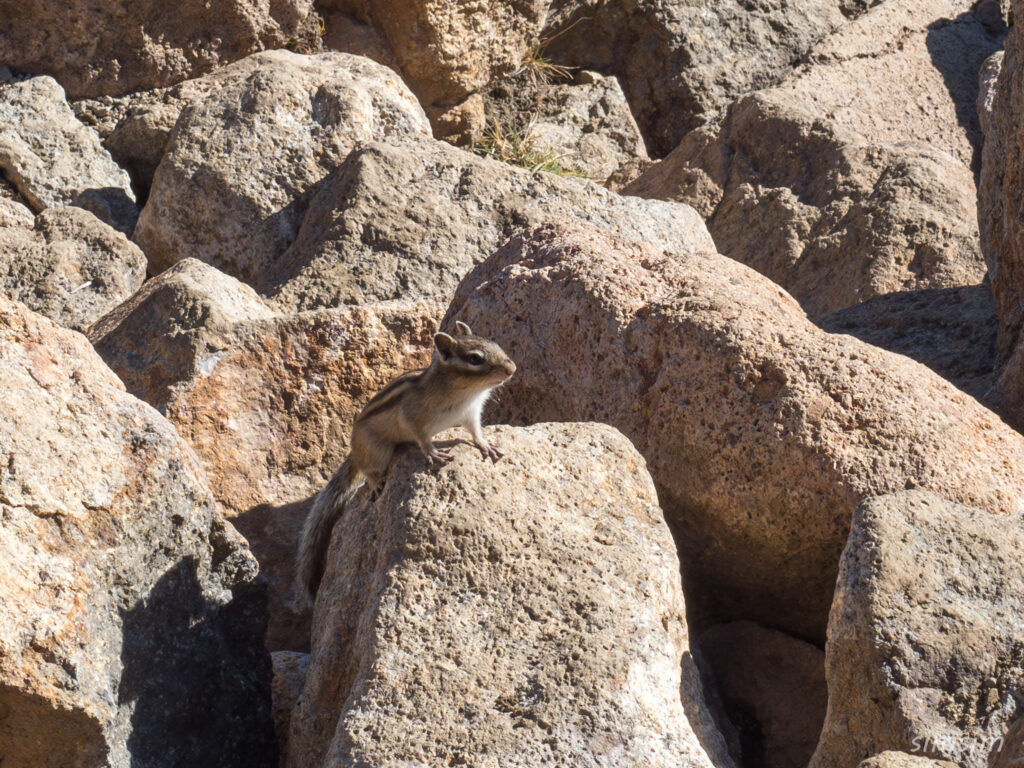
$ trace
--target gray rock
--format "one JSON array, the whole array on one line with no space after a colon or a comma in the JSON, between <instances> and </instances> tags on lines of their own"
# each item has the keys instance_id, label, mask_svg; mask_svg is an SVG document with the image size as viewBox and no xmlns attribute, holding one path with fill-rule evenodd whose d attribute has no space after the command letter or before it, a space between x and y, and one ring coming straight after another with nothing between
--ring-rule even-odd
<instances>
[{"instance_id":1,"label":"gray rock","mask_svg":"<svg viewBox=\"0 0 1024 768\"><path fill-rule=\"evenodd\" d=\"M860 762L857 768L957 768L956 764L945 760L937 760L918 754L911 754L895 751L886 751Z\"/></svg>"},{"instance_id":2,"label":"gray rock","mask_svg":"<svg viewBox=\"0 0 1024 768\"><path fill-rule=\"evenodd\" d=\"M114 162L96 134L80 123L65 100L63 89L50 77L40 76L0 86L0 168L22 196L38 212L51 206L78 205L95 213L98 218L125 233L132 232L138 212L128 174Z\"/></svg>"},{"instance_id":3,"label":"gray rock","mask_svg":"<svg viewBox=\"0 0 1024 768\"><path fill-rule=\"evenodd\" d=\"M710 768L713 764L697 734L720 742L714 731L702 731L706 714L699 682L683 674L690 661L678 559L643 460L628 441L610 426L591 424L539 424L528 428L494 427L484 431L506 456L494 465L463 440L452 441L455 459L441 470L431 469L416 451L402 452L375 502L362 493L337 524L315 610L311 657L305 687L292 713L288 763L293 768L461 764L477 766L603 765L688 766Z\"/></svg>"},{"instance_id":4,"label":"gray rock","mask_svg":"<svg viewBox=\"0 0 1024 768\"><path fill-rule=\"evenodd\" d=\"M265 271L294 240L312 188L343 161L357 143L394 134L430 134L424 111L395 73L365 58L335 53L305 56L281 50L254 55L203 78L210 95L181 111L170 145L156 172L149 197L133 236L146 253L153 271L161 271L184 258L197 258L252 284L260 282Z\"/></svg>"},{"instance_id":5,"label":"gray rock","mask_svg":"<svg viewBox=\"0 0 1024 768\"><path fill-rule=\"evenodd\" d=\"M84 0L53 3L46 0L0 0L0 17L7 21L0 29L0 62L20 72L46 73L56 78L73 98L123 94L135 90L166 86L201 74L265 48L276 48L302 37L313 6L312 0L184 0L170 4L164 0L112 0L100 3Z\"/></svg>"},{"instance_id":6,"label":"gray rock","mask_svg":"<svg viewBox=\"0 0 1024 768\"><path fill-rule=\"evenodd\" d=\"M289 651L276 651L271 654L273 666L273 710L275 733L277 738L279 751L279 767L283 768L287 765L288 741L292 711L302 691L308 671L310 657L308 653Z\"/></svg>"},{"instance_id":7,"label":"gray rock","mask_svg":"<svg viewBox=\"0 0 1024 768\"><path fill-rule=\"evenodd\" d=\"M826 657L829 698L828 712L811 768L846 768L887 749L953 762L964 768L988 768L990 752L1024 708L1014 697L1024 686L1024 576L1018 559L1024 545L1024 517L1019 513L995 514L957 504L923 491L910 491L869 499L857 509L842 560L829 622Z\"/></svg>"},{"instance_id":8,"label":"gray rock","mask_svg":"<svg viewBox=\"0 0 1024 768\"><path fill-rule=\"evenodd\" d=\"M146 260L140 249L122 234L99 220L91 212L75 207L57 207L44 209L29 226L0 226L0 294L24 303L31 309L66 327L81 331L133 294L143 283L146 273Z\"/></svg>"},{"instance_id":9,"label":"gray rock","mask_svg":"<svg viewBox=\"0 0 1024 768\"><path fill-rule=\"evenodd\" d=\"M823 37L864 7L858 0L842 2L815 0L768 0L756 3L728 0L711 3L700 0L656 0L652 2L579 0L554 4L543 36L551 40L544 53L558 61L618 75L651 153L662 158L678 144L682 137L739 95L777 83Z\"/></svg>"},{"instance_id":10,"label":"gray rock","mask_svg":"<svg viewBox=\"0 0 1024 768\"><path fill-rule=\"evenodd\" d=\"M257 566L243 539L220 517L194 454L165 419L129 394L93 350L84 336L61 328L16 303L0 298L0 387L5 401L0 413L0 693L0 751L6 764L39 768L90 766L169 768L186 765L261 768L275 765L270 703L270 662L261 642L264 619L261 596L254 586Z\"/></svg>"},{"instance_id":11,"label":"gray rock","mask_svg":"<svg viewBox=\"0 0 1024 768\"><path fill-rule=\"evenodd\" d=\"M324 181L311 203L295 243L264 276L262 292L287 311L395 298L450 297L462 276L483 260L503 241L525 227L544 222L582 220L613 232L621 232L667 248L713 250L714 246L699 216L689 206L620 196L590 182L543 173L534 173L456 149L438 141L375 142L354 152L344 164Z\"/></svg>"}]
</instances>

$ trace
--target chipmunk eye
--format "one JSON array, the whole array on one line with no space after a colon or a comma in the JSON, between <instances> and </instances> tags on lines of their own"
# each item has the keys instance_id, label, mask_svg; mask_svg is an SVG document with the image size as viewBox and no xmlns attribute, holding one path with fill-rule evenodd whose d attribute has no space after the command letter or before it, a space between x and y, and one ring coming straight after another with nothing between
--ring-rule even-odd
<instances>
[{"instance_id":1,"label":"chipmunk eye","mask_svg":"<svg viewBox=\"0 0 1024 768\"><path fill-rule=\"evenodd\" d=\"M482 354L478 352L471 352L465 356L465 360L472 365L480 365L484 362L484 358Z\"/></svg>"}]
</instances>

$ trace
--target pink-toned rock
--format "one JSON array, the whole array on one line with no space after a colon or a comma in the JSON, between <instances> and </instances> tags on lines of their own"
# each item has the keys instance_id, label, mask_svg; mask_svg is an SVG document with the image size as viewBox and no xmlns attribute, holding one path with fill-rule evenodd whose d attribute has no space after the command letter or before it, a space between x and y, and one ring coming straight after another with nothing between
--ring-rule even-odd
<instances>
[{"instance_id":1,"label":"pink-toned rock","mask_svg":"<svg viewBox=\"0 0 1024 768\"><path fill-rule=\"evenodd\" d=\"M72 98L125 93L135 90L165 86L202 74L257 51L281 46L300 32L313 7L312 0L191 0L170 4L160 0L117 0L101 3L79 0L56 4L41 0L0 0L0 17L7 21L0 29L0 64L18 71L53 75Z\"/></svg>"},{"instance_id":2,"label":"pink-toned rock","mask_svg":"<svg viewBox=\"0 0 1024 768\"><path fill-rule=\"evenodd\" d=\"M841 335L827 334L813 325L786 292L750 269L712 252L664 252L588 228L537 229L511 240L463 281L445 321L462 320L506 349L520 368L496 405L497 416L517 423L587 418L611 423L630 437L647 460L668 520L675 530L695 607L723 618L750 618L807 638L822 638L839 559L854 508L865 497L918 486L1006 515L1024 510L1024 439L986 409L923 366Z\"/></svg>"},{"instance_id":3,"label":"pink-toned rock","mask_svg":"<svg viewBox=\"0 0 1024 768\"><path fill-rule=\"evenodd\" d=\"M352 421L368 399L400 371L428 364L442 306L429 302L396 302L290 315L275 315L250 288L200 262L189 259L150 281L139 294L96 324L89 334L99 352L131 391L160 409L197 453L218 502L250 542L270 587L269 649L304 650L308 642L308 609L292 596L293 558L310 499L345 458Z\"/></svg>"},{"instance_id":4,"label":"pink-toned rock","mask_svg":"<svg viewBox=\"0 0 1024 768\"><path fill-rule=\"evenodd\" d=\"M417 450L401 451L376 499L362 492L336 526L315 610L311 655L305 687L292 713L288 765L294 768L338 768L342 766L457 765L496 767L645 765L653 768L731 766L711 725L689 654L685 610L675 549L642 458L617 430L598 424L539 424L528 428L488 427L485 434L506 456L496 464L482 459L473 446L450 432L454 460L442 468L430 468Z\"/></svg>"},{"instance_id":5,"label":"pink-toned rock","mask_svg":"<svg viewBox=\"0 0 1024 768\"><path fill-rule=\"evenodd\" d=\"M270 768L273 764L273 734L270 714L270 664L261 642L265 618L261 595L252 586L258 567L243 540L220 516L194 453L160 414L127 393L82 335L63 329L19 304L0 298L0 474L0 733L0 753L6 766L39 768L209 765Z\"/></svg>"}]
</instances>

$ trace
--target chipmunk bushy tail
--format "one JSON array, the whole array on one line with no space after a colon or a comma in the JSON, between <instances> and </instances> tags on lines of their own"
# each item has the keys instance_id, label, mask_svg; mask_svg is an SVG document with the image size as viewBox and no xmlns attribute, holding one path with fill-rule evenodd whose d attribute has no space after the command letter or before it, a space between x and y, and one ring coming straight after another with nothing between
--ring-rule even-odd
<instances>
[{"instance_id":1,"label":"chipmunk bushy tail","mask_svg":"<svg viewBox=\"0 0 1024 768\"><path fill-rule=\"evenodd\" d=\"M348 458L336 471L328 483L318 494L304 524L297 560L297 582L303 595L313 601L325 569L326 557L333 527L364 480L362 474Z\"/></svg>"}]
</instances>

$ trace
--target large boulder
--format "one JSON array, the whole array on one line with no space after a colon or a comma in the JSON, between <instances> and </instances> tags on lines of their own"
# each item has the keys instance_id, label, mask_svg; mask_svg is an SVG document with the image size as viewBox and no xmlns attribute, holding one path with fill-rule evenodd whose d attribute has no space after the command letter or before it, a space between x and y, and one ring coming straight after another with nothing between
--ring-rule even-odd
<instances>
[{"instance_id":1,"label":"large boulder","mask_svg":"<svg viewBox=\"0 0 1024 768\"><path fill-rule=\"evenodd\" d=\"M461 278L491 253L502 242L525 227L541 223L580 220L675 249L713 249L711 238L697 213L688 206L619 196L591 182L544 173L535 173L490 159L476 156L435 140L406 140L372 143L352 153L346 163L321 183L293 246L265 273L261 291L281 307L290 311L398 298L440 297L447 302Z\"/></svg>"},{"instance_id":2,"label":"large boulder","mask_svg":"<svg viewBox=\"0 0 1024 768\"><path fill-rule=\"evenodd\" d=\"M706 671L706 681L716 690L729 725L738 735L740 756L739 765L755 765L767 768L805 768L815 749L826 711L827 701L823 651L805 641L749 621L738 621L713 626L699 635L695 644L698 657Z\"/></svg>"},{"instance_id":3,"label":"large boulder","mask_svg":"<svg viewBox=\"0 0 1024 768\"><path fill-rule=\"evenodd\" d=\"M550 0L520 0L475 6L470 13L450 0L321 0L322 7L352 14L376 28L386 41L404 79L431 113L441 114L497 79L519 67L536 45Z\"/></svg>"},{"instance_id":4,"label":"large boulder","mask_svg":"<svg viewBox=\"0 0 1024 768\"><path fill-rule=\"evenodd\" d=\"M0 411L0 655L0 751L6 764L39 768L77 766L273 766L273 734L270 716L270 664L262 645L263 613L259 593L252 588L257 566L244 542L220 516L194 454L166 420L127 392L91 348L85 337L57 326L16 303L0 298L0 385L6 404Z\"/></svg>"},{"instance_id":5,"label":"large boulder","mask_svg":"<svg viewBox=\"0 0 1024 768\"><path fill-rule=\"evenodd\" d=\"M78 204L92 211L105 222L126 233L132 232L138 213L128 174L115 163L95 133L78 121L66 100L62 88L50 77L41 76L0 85L0 169L15 186L23 198L38 212L50 207Z\"/></svg>"},{"instance_id":6,"label":"large boulder","mask_svg":"<svg viewBox=\"0 0 1024 768\"><path fill-rule=\"evenodd\" d=\"M794 63L806 55L821 38L864 9L861 0L765 0L755 3L731 0L708 3L701 0L657 0L639 3L628 0L578 0L553 4L546 23L545 38L549 40L541 54L567 64L595 69L618 75L652 154L661 157L673 149L684 135L739 95L773 84L789 73Z\"/></svg>"},{"instance_id":7,"label":"large boulder","mask_svg":"<svg viewBox=\"0 0 1024 768\"><path fill-rule=\"evenodd\" d=\"M188 259L150 281L140 293L97 323L89 334L99 352L132 392L161 410L197 453L216 499L249 541L269 586L268 648L302 650L308 647L308 607L293 594L294 558L299 534L312 497L346 457L353 420L367 400L399 372L428 364L442 306L432 302L396 302L290 315L275 315L250 288L200 262Z\"/></svg>"},{"instance_id":8,"label":"large boulder","mask_svg":"<svg viewBox=\"0 0 1024 768\"><path fill-rule=\"evenodd\" d=\"M978 284L987 271L980 250L976 218L974 179L969 169L946 152L923 143L874 141L841 128L783 89L755 93L732 104L717 135L702 129L682 142L672 154L625 188L627 194L686 202L701 208L719 251L754 268L787 289L812 316L820 316L885 293Z\"/></svg>"},{"instance_id":9,"label":"large boulder","mask_svg":"<svg viewBox=\"0 0 1024 768\"><path fill-rule=\"evenodd\" d=\"M69 328L82 330L133 294L142 284L146 274L146 260L142 252L121 233L100 221L91 212L75 207L47 208L35 218L32 228L18 226L0 227L0 293L9 298L25 303L28 307Z\"/></svg>"},{"instance_id":10,"label":"large boulder","mask_svg":"<svg viewBox=\"0 0 1024 768\"><path fill-rule=\"evenodd\" d=\"M684 138L671 154L625 189L626 193L693 204L705 217L720 252L753 267L786 288L814 318L883 294L979 284L987 271L980 250L972 160L981 140L975 109L978 73L986 56L1001 45L1002 25L972 11L968 0L897 0L881 3L816 46L801 67L775 87L741 97L731 104L720 127L702 126Z\"/></svg>"},{"instance_id":11,"label":"large boulder","mask_svg":"<svg viewBox=\"0 0 1024 768\"><path fill-rule=\"evenodd\" d=\"M292 243L300 226L311 188L344 160L355 144L388 135L429 134L429 126L419 104L395 73L367 59L339 53L306 56L281 50L253 55L204 78L207 97L190 103L179 115L170 143L154 177L149 197L133 236L147 254L153 271L160 271L185 258L195 257L255 285L269 264Z\"/></svg>"},{"instance_id":12,"label":"large boulder","mask_svg":"<svg viewBox=\"0 0 1024 768\"><path fill-rule=\"evenodd\" d=\"M948 761L932 759L921 754L913 754L889 750L878 754L861 762L857 768L956 768L956 764Z\"/></svg>"},{"instance_id":13,"label":"large boulder","mask_svg":"<svg viewBox=\"0 0 1024 768\"><path fill-rule=\"evenodd\" d=\"M854 508L863 498L913 487L930 488L951 498L1010 515L1024 510L1024 439L987 409L921 365L842 335L825 333L813 325L788 294L752 270L714 252L664 251L588 228L547 227L514 238L463 280L445 322L461 320L502 345L519 366L496 406L497 416L517 423L588 418L612 424L624 432L646 458L670 524L675 528L694 609L723 618L748 618L804 638L823 639L837 568Z\"/></svg>"},{"instance_id":14,"label":"large boulder","mask_svg":"<svg viewBox=\"0 0 1024 768\"><path fill-rule=\"evenodd\" d=\"M259 50L282 46L291 38L300 36L314 4L311 0L191 0L170 4L160 0L117 0L101 3L79 0L56 4L41 0L0 0L0 17L7 21L0 29L0 64L18 71L50 74L58 80L73 98L112 94L168 85L198 75Z\"/></svg>"},{"instance_id":15,"label":"large boulder","mask_svg":"<svg viewBox=\"0 0 1024 768\"><path fill-rule=\"evenodd\" d=\"M1013 698L1024 686L1024 575L1018 558L1024 543L1024 520L1021 515L998 515L957 504L924 491L908 491L868 500L857 509L842 560L829 622L826 652L829 694L828 715L810 768L855 768L861 760L884 750L897 750L950 761L964 768L987 768L993 747L1003 747L1011 721L1024 710L1024 702Z\"/></svg>"},{"instance_id":16,"label":"large boulder","mask_svg":"<svg viewBox=\"0 0 1024 768\"><path fill-rule=\"evenodd\" d=\"M707 754L722 746L714 730L705 730L706 707L687 652L687 627L675 548L642 458L622 435L605 425L545 424L523 429L496 427L484 431L506 456L494 465L463 440L452 441L454 460L441 470L430 468L416 450L400 454L375 500L362 493L337 524L315 610L311 658L305 688L292 713L288 764L296 768L461 764L478 766L603 765L713 766Z\"/></svg>"}]
</instances>

